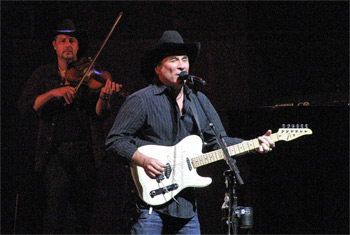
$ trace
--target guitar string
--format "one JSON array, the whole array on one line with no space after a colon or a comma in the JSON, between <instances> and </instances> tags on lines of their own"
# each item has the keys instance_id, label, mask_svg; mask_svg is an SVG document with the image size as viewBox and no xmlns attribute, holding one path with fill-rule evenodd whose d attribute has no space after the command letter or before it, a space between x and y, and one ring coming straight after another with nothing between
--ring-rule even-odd
<instances>
[{"instance_id":1,"label":"guitar string","mask_svg":"<svg viewBox=\"0 0 350 235\"><path fill-rule=\"evenodd\" d=\"M164 182L160 182L162 185L165 192L170 194L170 193L167 189L165 185L162 183ZM171 194L172 199L179 205L180 205L180 204L175 197Z\"/></svg>"},{"instance_id":2,"label":"guitar string","mask_svg":"<svg viewBox=\"0 0 350 235\"><path fill-rule=\"evenodd\" d=\"M252 149L250 146L256 147L254 145L254 141L258 140L256 137L255 139L248 141L247 142L229 146L226 148L230 151L229 152L233 153L231 156L243 153L248 151ZM218 153L221 153L222 155L222 150L219 149L208 153L205 153L199 156L196 156L190 159L193 166L193 160L195 160L199 161L200 158L207 160L212 160L212 158L210 159L210 155L214 155ZM278 141L278 133L274 133L270 135L272 136L271 137L275 139L275 141ZM170 165L172 166L172 167L184 164L184 161L180 161L182 162ZM221 158L217 160L221 160L223 158ZM243 150L239 150L242 148L243 148ZM233 147L236 146L236 149ZM248 147L248 150L245 148ZM215 162L215 159L214 161L211 162ZM246 146L246 147L244 146L245 144ZM235 150L238 149L238 151Z\"/></svg>"},{"instance_id":3,"label":"guitar string","mask_svg":"<svg viewBox=\"0 0 350 235\"><path fill-rule=\"evenodd\" d=\"M202 162L206 160L210 161L209 162L209 163L219 160L223 159L224 158L219 158L218 160L216 155L219 153L223 153L221 149L220 149L207 153L205 153L199 156L196 156L192 158L190 158L192 166L194 160L197 161ZM242 147L238 146L237 145L238 150L237 152L233 147L233 146L237 146L236 145L229 146L228 148L229 152L233 153L231 156L239 154L245 152L249 151L249 146L248 142L244 144L248 145L248 150L245 149L243 144L236 144L241 146ZM173 167L179 166L180 165L187 164L187 159L186 161L182 161L182 159L179 163L171 164L169 164ZM188 152L183 152L182 155L187 155ZM243 151L240 150L240 148L243 148ZM191 155L194 152L190 152ZM205 159L201 161L200 160L200 159ZM229 150L230 146L231 148L231 150ZM210 156L212 155L213 157ZM213 160L214 157L214 161Z\"/></svg>"}]
</instances>

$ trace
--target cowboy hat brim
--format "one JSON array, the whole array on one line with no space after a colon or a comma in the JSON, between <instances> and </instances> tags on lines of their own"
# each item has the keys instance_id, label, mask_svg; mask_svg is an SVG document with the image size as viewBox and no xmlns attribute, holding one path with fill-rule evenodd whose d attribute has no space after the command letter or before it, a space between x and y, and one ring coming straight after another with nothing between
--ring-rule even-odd
<instances>
[{"instance_id":1,"label":"cowboy hat brim","mask_svg":"<svg viewBox=\"0 0 350 235\"><path fill-rule=\"evenodd\" d=\"M83 29L77 29L72 20L68 19L65 19L57 23L56 29L52 30L51 31L51 39L54 40L57 35L66 35L77 38L79 45L78 57L84 56L88 49L89 43L87 31Z\"/></svg>"},{"instance_id":2,"label":"cowboy hat brim","mask_svg":"<svg viewBox=\"0 0 350 235\"><path fill-rule=\"evenodd\" d=\"M200 42L194 42L192 43L166 43L156 44L148 49L144 54L141 60L141 72L145 79L151 84L155 76L155 67L165 58L172 55L188 55L190 64L194 64L197 59L200 49Z\"/></svg>"}]
</instances>

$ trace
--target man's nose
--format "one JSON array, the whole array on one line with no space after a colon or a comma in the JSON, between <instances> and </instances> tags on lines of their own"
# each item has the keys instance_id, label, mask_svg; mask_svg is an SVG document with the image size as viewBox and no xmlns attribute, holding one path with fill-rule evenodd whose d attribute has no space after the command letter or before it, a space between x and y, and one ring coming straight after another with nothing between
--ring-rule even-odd
<instances>
[{"instance_id":1,"label":"man's nose","mask_svg":"<svg viewBox=\"0 0 350 235\"><path fill-rule=\"evenodd\" d=\"M182 71L183 70L185 69L185 63L180 60L178 64L178 69Z\"/></svg>"},{"instance_id":2,"label":"man's nose","mask_svg":"<svg viewBox=\"0 0 350 235\"><path fill-rule=\"evenodd\" d=\"M68 49L72 49L72 43L69 42L65 44L65 47Z\"/></svg>"},{"instance_id":3,"label":"man's nose","mask_svg":"<svg viewBox=\"0 0 350 235\"><path fill-rule=\"evenodd\" d=\"M65 41L65 46L68 47L68 46L71 47L73 43L68 40L69 41Z\"/></svg>"}]
</instances>

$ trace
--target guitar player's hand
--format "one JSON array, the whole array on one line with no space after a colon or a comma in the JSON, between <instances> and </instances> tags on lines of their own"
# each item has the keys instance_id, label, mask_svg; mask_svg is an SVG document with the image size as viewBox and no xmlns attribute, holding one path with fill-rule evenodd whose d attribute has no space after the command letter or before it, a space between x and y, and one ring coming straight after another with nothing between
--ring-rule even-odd
<instances>
[{"instance_id":1,"label":"guitar player's hand","mask_svg":"<svg viewBox=\"0 0 350 235\"><path fill-rule=\"evenodd\" d=\"M270 130L269 130L262 136L258 137L258 139L260 143L260 146L255 150L261 153L266 153L270 151L275 147L275 143L274 142L271 138L272 131Z\"/></svg>"},{"instance_id":2,"label":"guitar player's hand","mask_svg":"<svg viewBox=\"0 0 350 235\"><path fill-rule=\"evenodd\" d=\"M132 163L142 167L144 168L145 172L150 178L155 179L158 175L162 174L162 173L167 166L162 163L157 159L149 157L148 157L140 152L138 151L136 151L133 156L132 159Z\"/></svg>"}]
</instances>

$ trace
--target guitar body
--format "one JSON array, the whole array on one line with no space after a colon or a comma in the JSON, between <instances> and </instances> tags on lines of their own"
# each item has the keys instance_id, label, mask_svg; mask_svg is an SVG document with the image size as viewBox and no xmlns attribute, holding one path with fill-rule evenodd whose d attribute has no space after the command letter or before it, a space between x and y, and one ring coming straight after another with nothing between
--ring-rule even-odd
<instances>
[{"instance_id":1,"label":"guitar body","mask_svg":"<svg viewBox=\"0 0 350 235\"><path fill-rule=\"evenodd\" d=\"M143 168L138 166L132 165L131 172L134 182L138 191L139 196L143 201L152 206L162 205L174 198L182 189L189 187L206 187L212 182L211 178L198 176L196 168L224 159L225 155L221 149L202 154L202 141L200 137L195 135L190 135L182 140L174 146L147 145L137 148L140 152L149 157L156 158L164 164L168 166L160 176L156 179L152 179L147 176ZM271 139L275 142L280 141L290 141L305 135L311 135L313 131L308 128L300 128L280 128L278 132L270 135ZM246 153L251 150L256 149L261 145L258 138L257 138L227 147L228 152L231 157L240 155Z\"/></svg>"},{"instance_id":2,"label":"guitar body","mask_svg":"<svg viewBox=\"0 0 350 235\"><path fill-rule=\"evenodd\" d=\"M176 145L172 146L148 145L138 148L139 151L147 156L157 159L168 166L165 170L162 176L156 179L152 179L147 176L143 168L138 166L132 166L131 171L134 182L138 191L139 197L145 202L150 205L155 206L163 204L167 202L177 195L182 189L189 187L207 187L212 181L212 179L208 177L202 177L197 174L196 168L192 166L192 158L202 155L202 141L200 137L195 135L192 135L185 138Z\"/></svg>"}]
</instances>

